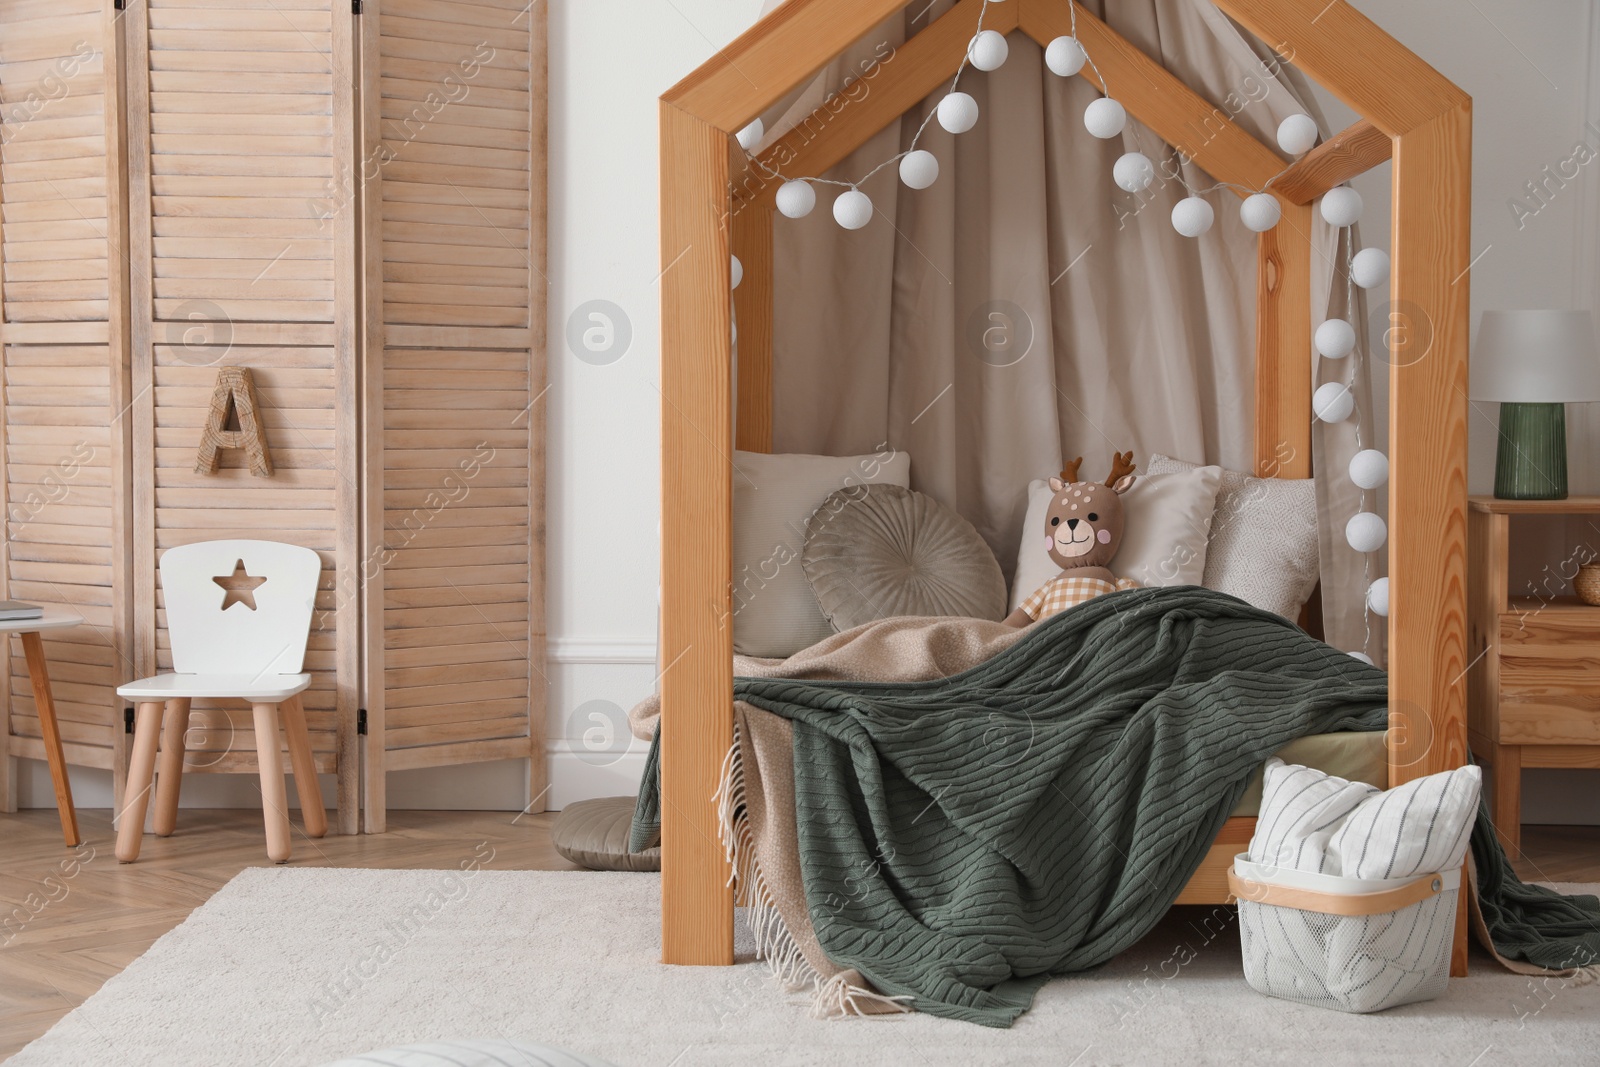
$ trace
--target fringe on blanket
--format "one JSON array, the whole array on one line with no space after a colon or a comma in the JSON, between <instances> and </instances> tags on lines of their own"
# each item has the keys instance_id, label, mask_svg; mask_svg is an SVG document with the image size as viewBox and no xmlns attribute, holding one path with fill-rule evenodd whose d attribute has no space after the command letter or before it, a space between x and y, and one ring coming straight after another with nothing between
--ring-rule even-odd
<instances>
[{"instance_id":1,"label":"fringe on blanket","mask_svg":"<svg viewBox=\"0 0 1600 1067\"><path fill-rule=\"evenodd\" d=\"M755 939L757 957L766 961L773 974L787 992L812 992L812 1016L819 1018L838 1018L912 1012L908 996L888 996L849 981L843 973L824 979L806 957L784 921L757 860L745 802L745 781L739 727L735 722L734 740L723 762L718 790L712 797L717 807L719 832L731 870L729 885L742 889L746 900L747 920Z\"/></svg>"}]
</instances>

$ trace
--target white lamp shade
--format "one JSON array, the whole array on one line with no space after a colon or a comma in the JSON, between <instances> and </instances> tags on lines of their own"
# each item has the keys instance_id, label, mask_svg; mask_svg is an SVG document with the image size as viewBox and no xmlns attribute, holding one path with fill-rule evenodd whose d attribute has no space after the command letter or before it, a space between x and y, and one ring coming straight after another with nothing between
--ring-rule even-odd
<instances>
[{"instance_id":1,"label":"white lamp shade","mask_svg":"<svg viewBox=\"0 0 1600 1067\"><path fill-rule=\"evenodd\" d=\"M1588 311L1511 310L1483 312L1472 354L1471 367L1471 395L1474 400L1529 403L1600 402L1600 362L1591 315Z\"/></svg>"}]
</instances>

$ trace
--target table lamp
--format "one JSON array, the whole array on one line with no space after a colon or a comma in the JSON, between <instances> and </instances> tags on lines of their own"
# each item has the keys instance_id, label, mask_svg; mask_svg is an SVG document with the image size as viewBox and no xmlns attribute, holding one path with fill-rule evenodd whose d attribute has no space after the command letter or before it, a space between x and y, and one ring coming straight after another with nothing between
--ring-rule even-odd
<instances>
[{"instance_id":1,"label":"table lamp","mask_svg":"<svg viewBox=\"0 0 1600 1067\"><path fill-rule=\"evenodd\" d=\"M1494 495L1502 499L1545 500L1565 499L1568 494L1565 402L1600 402L1600 358L1590 314L1585 311L1511 310L1483 312L1471 361L1471 398L1501 403Z\"/></svg>"}]
</instances>

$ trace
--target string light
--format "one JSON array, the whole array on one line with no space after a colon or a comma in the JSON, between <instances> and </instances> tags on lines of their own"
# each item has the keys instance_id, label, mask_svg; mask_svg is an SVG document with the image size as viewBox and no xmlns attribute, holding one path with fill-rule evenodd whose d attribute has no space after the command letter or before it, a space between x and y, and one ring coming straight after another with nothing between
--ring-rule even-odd
<instances>
[{"instance_id":1,"label":"string light","mask_svg":"<svg viewBox=\"0 0 1600 1067\"><path fill-rule=\"evenodd\" d=\"M816 208L816 185L833 185L844 190L832 203L835 221L848 231L868 226L875 212L871 199L859 188L884 168L897 164L901 183L913 190L926 190L937 181L941 169L936 155L918 146L931 121L955 136L973 130L980 118L979 104L959 86L967 67L994 72L1007 62L1010 47L1004 34L983 27L989 4L1005 0L983 0L973 37L947 92L921 123L907 148L853 182L813 177L788 179L762 159L752 156L754 166L769 179L782 181L776 195L776 210L792 220L806 217ZM1389 459L1379 450L1362 448L1359 418L1355 428L1357 452L1349 463L1349 477L1362 493L1362 506L1346 526L1346 539L1353 549L1366 556L1367 647L1371 647L1371 615L1388 615L1388 578L1371 579L1372 555L1386 543L1387 527L1380 515L1366 509L1366 493L1387 483ZM1171 177L1187 194L1176 203L1170 216L1174 229L1184 237L1198 238L1213 227L1216 211L1204 195L1225 187L1241 192L1240 222L1257 234L1272 230L1282 219L1283 205L1270 188L1294 167L1291 163L1254 189L1223 181L1197 191L1176 169ZM1045 66L1058 77L1073 77L1089 66L1103 94L1086 106L1082 120L1090 135L1107 140L1120 136L1128 128L1126 108L1110 95L1110 87L1076 34L1076 4L1070 4L1070 33L1051 40L1044 50ZM1373 289L1385 284L1391 273L1390 257L1381 249L1352 250L1353 233L1345 240L1348 315L1354 312L1354 288ZM1314 416L1326 424L1344 423L1356 412L1352 382L1329 381L1317 387L1311 400ZM1343 360L1358 347L1355 326L1346 319L1328 319L1319 325L1312 340L1317 353L1331 361ZM1112 181L1127 193L1142 193L1155 182L1156 168L1150 157L1137 149L1122 153L1113 166ZM1325 192L1319 204L1320 215L1331 226L1346 230L1358 223L1363 207L1360 193L1346 185ZM1317 123L1306 113L1288 115L1276 129L1277 145L1290 157L1301 157L1316 145L1320 135ZM766 135L759 118L737 133L738 144L751 154ZM733 263L733 285L738 286L743 271L736 258ZM1363 650L1349 655L1370 665L1374 660ZM1131 132L1137 145L1138 128Z\"/></svg>"}]
</instances>

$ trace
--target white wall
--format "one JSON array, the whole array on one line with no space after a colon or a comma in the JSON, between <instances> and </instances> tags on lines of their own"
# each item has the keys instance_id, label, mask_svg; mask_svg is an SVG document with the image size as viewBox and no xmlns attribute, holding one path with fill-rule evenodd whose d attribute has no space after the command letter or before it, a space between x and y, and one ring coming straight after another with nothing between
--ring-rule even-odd
<instances>
[{"instance_id":1,"label":"white wall","mask_svg":"<svg viewBox=\"0 0 1600 1067\"><path fill-rule=\"evenodd\" d=\"M630 792L642 759L642 746L630 745L619 714L653 689L659 535L657 97L756 20L762 0L552 0L549 536L550 734L555 806L583 796ZM1358 7L1472 95L1475 101L1474 253L1483 253L1470 276L1474 307L1600 306L1600 160L1519 227L1506 203L1547 166L1567 158L1588 120L1600 131L1600 15L1591 0L1474 0L1413 0L1406 4L1356 0ZM510 764L409 773L390 782L394 805L521 808L528 798L518 769ZM1529 820L1600 822L1600 795L1589 772L1530 772L1526 812ZM625 315L632 341L618 360L600 364L580 360L568 347L566 326L580 306L607 300ZM1582 409L1573 409L1574 489L1599 490L1600 419L1584 427ZM1486 492L1493 479L1494 409L1486 404L1473 417L1472 486ZM1374 244L1388 231L1388 166L1358 181L1368 206L1363 235ZM185 790L186 803L256 802L248 781L200 781ZM25 802L51 804L48 777L35 765L23 782ZM87 773L79 792L86 806L107 806L109 787ZM1336 101L1324 100L1336 125L1354 117ZM1569 532L1555 531L1551 552Z\"/></svg>"}]
</instances>

